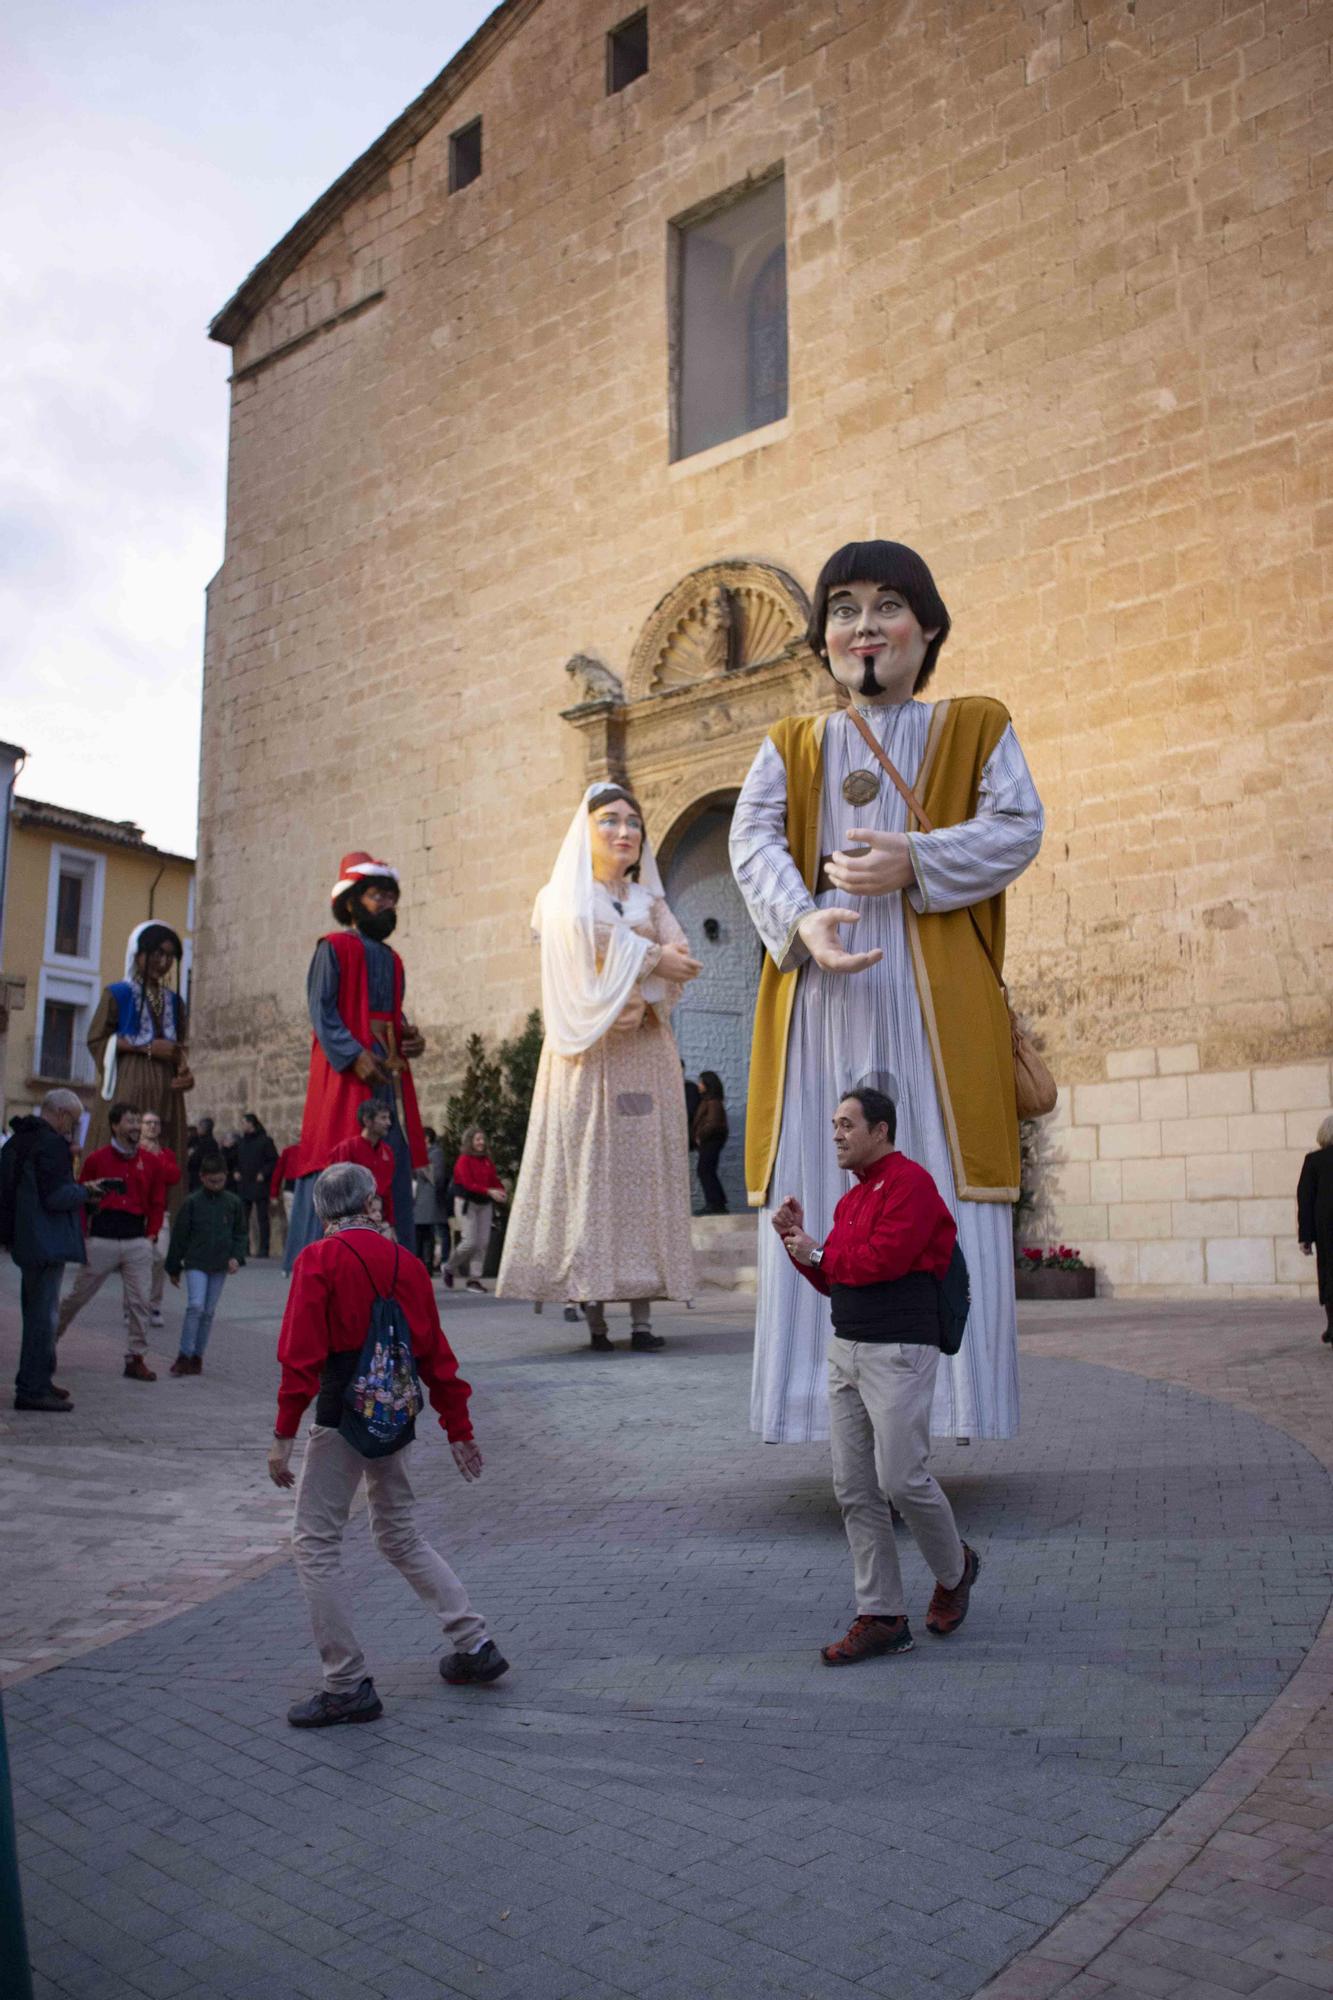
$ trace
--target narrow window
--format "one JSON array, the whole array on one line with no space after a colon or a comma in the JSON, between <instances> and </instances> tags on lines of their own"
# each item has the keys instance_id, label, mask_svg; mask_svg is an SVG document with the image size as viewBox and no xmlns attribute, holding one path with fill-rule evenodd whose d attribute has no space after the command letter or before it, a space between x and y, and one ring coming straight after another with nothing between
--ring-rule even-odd
<instances>
[{"instance_id":1,"label":"narrow window","mask_svg":"<svg viewBox=\"0 0 1333 2000\"><path fill-rule=\"evenodd\" d=\"M607 94L616 94L647 72L649 65L648 15L645 9L623 21L607 34Z\"/></svg>"},{"instance_id":2,"label":"narrow window","mask_svg":"<svg viewBox=\"0 0 1333 2000\"><path fill-rule=\"evenodd\" d=\"M58 878L54 943L54 951L62 956L86 957L89 949L89 927L84 920L85 879L82 873L67 873L62 870Z\"/></svg>"},{"instance_id":3,"label":"narrow window","mask_svg":"<svg viewBox=\"0 0 1333 2000\"><path fill-rule=\"evenodd\" d=\"M478 118L451 136L449 142L449 192L453 193L469 185L480 176L482 169L482 120Z\"/></svg>"},{"instance_id":4,"label":"narrow window","mask_svg":"<svg viewBox=\"0 0 1333 2000\"><path fill-rule=\"evenodd\" d=\"M58 1081L69 1081L73 1074L74 1036L76 1009L72 1004L49 1001L44 1006L41 1045L38 1072L41 1077Z\"/></svg>"},{"instance_id":5,"label":"narrow window","mask_svg":"<svg viewBox=\"0 0 1333 2000\"><path fill-rule=\"evenodd\" d=\"M782 418L788 409L788 371L784 180L780 175L673 228L675 260L672 459L683 458Z\"/></svg>"}]
</instances>

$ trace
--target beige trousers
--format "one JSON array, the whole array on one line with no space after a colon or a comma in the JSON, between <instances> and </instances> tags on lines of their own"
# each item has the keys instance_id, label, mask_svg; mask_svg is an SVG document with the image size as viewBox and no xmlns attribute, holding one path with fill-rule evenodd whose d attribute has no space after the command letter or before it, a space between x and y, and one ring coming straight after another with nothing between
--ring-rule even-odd
<instances>
[{"instance_id":1,"label":"beige trousers","mask_svg":"<svg viewBox=\"0 0 1333 2000\"><path fill-rule=\"evenodd\" d=\"M489 1237L492 1218L491 1203L464 1202L461 1197L454 1197L454 1215L458 1230L458 1240L447 1267L454 1276L469 1280L473 1275L474 1259L483 1260Z\"/></svg>"},{"instance_id":2,"label":"beige trousers","mask_svg":"<svg viewBox=\"0 0 1333 2000\"><path fill-rule=\"evenodd\" d=\"M160 1314L164 1296L166 1278L165 1259L170 1237L169 1225L164 1223L157 1236L151 1240L152 1266L150 1289L150 1308L153 1314Z\"/></svg>"},{"instance_id":3,"label":"beige trousers","mask_svg":"<svg viewBox=\"0 0 1333 2000\"><path fill-rule=\"evenodd\" d=\"M951 1588L961 1579L965 1558L950 1504L928 1468L931 1408L940 1350L930 1345L853 1342L834 1337L830 1343L829 1398L834 1487L852 1554L858 1614L884 1618L905 1616L905 1603L890 1502L898 1508L936 1580Z\"/></svg>"},{"instance_id":4,"label":"beige trousers","mask_svg":"<svg viewBox=\"0 0 1333 2000\"><path fill-rule=\"evenodd\" d=\"M86 1240L87 1263L77 1269L71 1288L60 1305L55 1332L58 1341L77 1314L116 1270L120 1273L127 1316L128 1353L141 1355L147 1352L148 1313L152 1275L153 1246L146 1237L124 1240L90 1236Z\"/></svg>"},{"instance_id":5,"label":"beige trousers","mask_svg":"<svg viewBox=\"0 0 1333 2000\"><path fill-rule=\"evenodd\" d=\"M297 1491L293 1537L295 1562L324 1670L324 1685L330 1693L353 1693L367 1673L366 1662L347 1612L341 1560L342 1539L355 1494L364 1476L373 1538L380 1553L401 1572L418 1596L438 1615L445 1638L459 1651L471 1651L487 1637L484 1621L472 1610L462 1581L420 1533L415 1520L415 1500L406 1465L413 1446L378 1461L361 1457L334 1428L311 1424Z\"/></svg>"}]
</instances>

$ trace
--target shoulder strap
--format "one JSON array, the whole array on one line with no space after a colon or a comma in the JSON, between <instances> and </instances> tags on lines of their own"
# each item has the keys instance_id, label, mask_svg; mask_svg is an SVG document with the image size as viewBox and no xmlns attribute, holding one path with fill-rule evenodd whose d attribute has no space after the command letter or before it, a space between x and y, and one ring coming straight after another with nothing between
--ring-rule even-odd
<instances>
[{"instance_id":1,"label":"shoulder strap","mask_svg":"<svg viewBox=\"0 0 1333 2000\"><path fill-rule=\"evenodd\" d=\"M860 713L853 704L849 704L845 712L887 774L905 803L916 818L922 832L930 833L935 830L914 790L908 785L881 747ZM1007 995L1006 983L981 930L971 905L967 910L975 934L1002 992Z\"/></svg>"},{"instance_id":2,"label":"shoulder strap","mask_svg":"<svg viewBox=\"0 0 1333 2000\"><path fill-rule=\"evenodd\" d=\"M343 1244L362 1267L370 1281L376 1297L387 1301L394 1297L397 1282L399 1247L395 1241L393 1274L388 1292L381 1293L369 1268L364 1259L347 1238L346 1233L339 1233L335 1240Z\"/></svg>"}]
</instances>

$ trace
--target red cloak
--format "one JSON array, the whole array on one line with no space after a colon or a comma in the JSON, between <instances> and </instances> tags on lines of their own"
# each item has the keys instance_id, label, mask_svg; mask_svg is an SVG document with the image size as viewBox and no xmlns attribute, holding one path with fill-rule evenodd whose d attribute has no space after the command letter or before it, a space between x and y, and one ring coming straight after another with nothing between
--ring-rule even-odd
<instances>
[{"instance_id":1,"label":"red cloak","mask_svg":"<svg viewBox=\"0 0 1333 2000\"><path fill-rule=\"evenodd\" d=\"M320 1171L331 1162L334 1147L359 1134L358 1106L373 1095L372 1086L359 1080L352 1066L340 1072L329 1064L317 1037L312 1034L312 1049L301 1135L290 1169L293 1179ZM366 1049L376 1047L370 1011L365 951L356 931L339 931L326 936L339 967L338 1012L351 1035ZM405 1134L413 1167L428 1165L428 1154L409 1066L404 1066L400 1078ZM405 982L402 961L389 947L394 964L394 1023L400 1048L405 1033L402 1005Z\"/></svg>"}]
</instances>

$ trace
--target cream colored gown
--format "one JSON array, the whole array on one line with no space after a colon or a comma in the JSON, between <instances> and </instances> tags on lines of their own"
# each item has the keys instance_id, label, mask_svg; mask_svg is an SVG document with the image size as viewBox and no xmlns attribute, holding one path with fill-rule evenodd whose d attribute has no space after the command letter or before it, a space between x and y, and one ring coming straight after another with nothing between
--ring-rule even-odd
<instances>
[{"instance_id":1,"label":"cream colored gown","mask_svg":"<svg viewBox=\"0 0 1333 2000\"><path fill-rule=\"evenodd\" d=\"M637 988L616 1025L581 1055L565 1057L544 1045L497 1289L500 1296L546 1301L688 1298L694 1290L687 1138L681 1066L668 1015L680 989L652 977L662 946L689 944L664 899L635 883L621 909L600 883L595 890L596 940L600 956L615 924L626 924L652 943Z\"/></svg>"}]
</instances>

